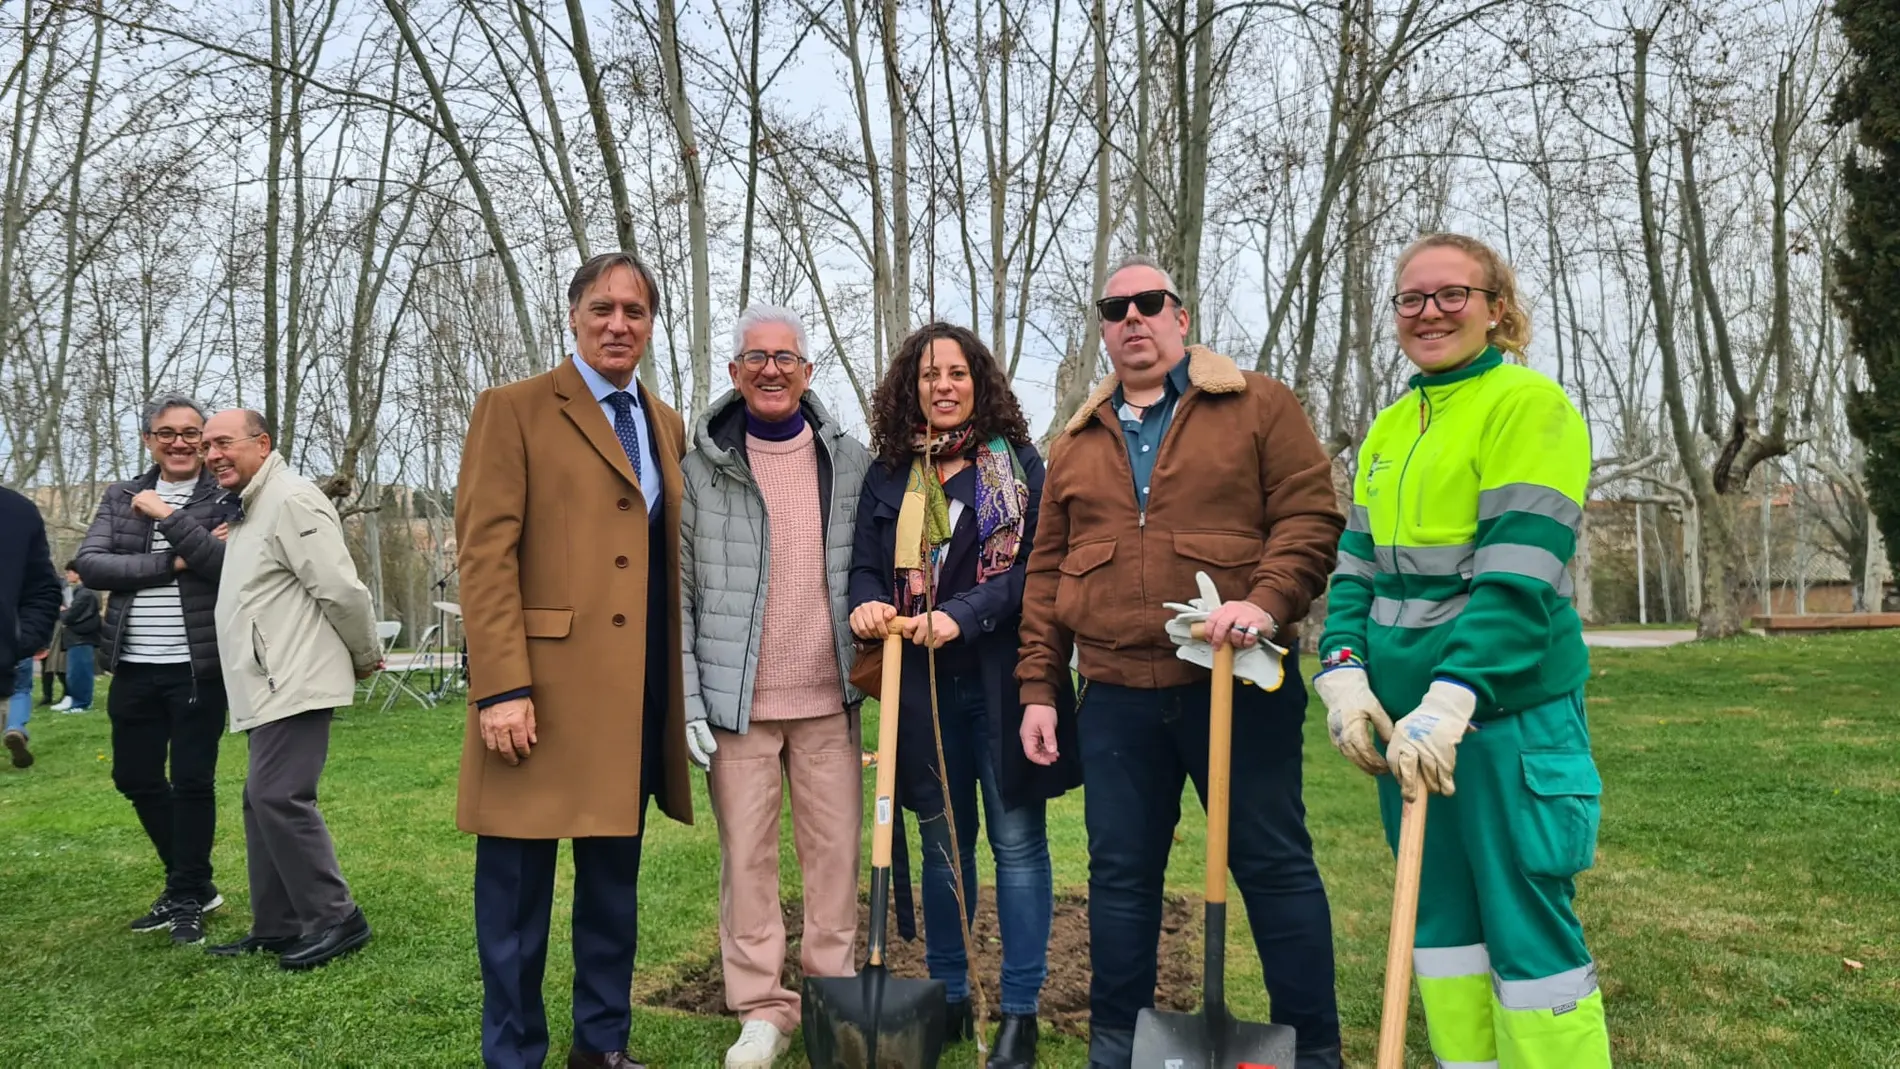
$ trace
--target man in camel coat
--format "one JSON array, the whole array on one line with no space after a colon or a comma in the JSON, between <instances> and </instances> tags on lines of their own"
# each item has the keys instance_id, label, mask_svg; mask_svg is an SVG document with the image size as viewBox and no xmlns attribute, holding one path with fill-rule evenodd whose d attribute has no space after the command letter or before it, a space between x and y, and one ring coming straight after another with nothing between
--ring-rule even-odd
<instances>
[{"instance_id":1,"label":"man in camel coat","mask_svg":"<svg viewBox=\"0 0 1900 1069\"><path fill-rule=\"evenodd\" d=\"M681 417L634 380L652 330L658 294L650 271L629 253L590 258L573 276L567 294L576 355L549 372L483 392L472 413L456 497L456 523L471 693L460 776L457 824L477 839L475 886L476 935L484 985L482 1046L486 1066L540 1067L550 1044L540 987L546 958L558 839L574 840L572 1067L638 1067L624 1051L630 1026L630 987L637 940L637 886L648 798L674 819L691 823L681 672L680 505L684 430Z\"/></svg>"}]
</instances>

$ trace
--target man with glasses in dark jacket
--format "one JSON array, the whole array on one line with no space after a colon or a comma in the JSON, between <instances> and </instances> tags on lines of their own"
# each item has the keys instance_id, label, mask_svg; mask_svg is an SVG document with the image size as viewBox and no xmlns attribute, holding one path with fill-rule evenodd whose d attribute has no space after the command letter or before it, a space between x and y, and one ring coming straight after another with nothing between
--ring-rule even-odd
<instances>
[{"instance_id":1,"label":"man with glasses in dark jacket","mask_svg":"<svg viewBox=\"0 0 1900 1069\"><path fill-rule=\"evenodd\" d=\"M110 486L77 554L76 570L89 589L113 592L107 606L100 668L115 673L106 704L111 725L114 784L131 802L166 871L166 887L148 912L131 923L133 931L169 931L175 944L203 943L203 914L224 903L212 880L211 854L215 825L214 782L218 747L225 727L226 701L218 659L214 616L226 526L237 507L204 468L201 452L204 410L195 400L177 393L152 400L142 414L141 439L156 463L140 477Z\"/></svg>"}]
</instances>

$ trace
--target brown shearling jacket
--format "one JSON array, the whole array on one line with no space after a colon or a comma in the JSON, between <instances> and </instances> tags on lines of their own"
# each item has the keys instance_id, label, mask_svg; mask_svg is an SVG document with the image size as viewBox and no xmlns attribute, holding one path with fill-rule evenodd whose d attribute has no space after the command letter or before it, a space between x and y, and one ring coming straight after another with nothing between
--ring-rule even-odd
<instances>
[{"instance_id":1,"label":"brown shearling jacket","mask_svg":"<svg viewBox=\"0 0 1900 1069\"><path fill-rule=\"evenodd\" d=\"M1333 570L1344 519L1335 499L1328 457L1291 390L1273 378L1239 369L1232 360L1198 345L1188 348L1189 382L1158 450L1147 510L1139 510L1121 424L1111 405L1118 379L1112 374L1094 390L1051 448L1038 530L1027 570L1017 679L1024 704L1051 704L1074 649L1080 674L1087 680L1150 689L1190 684L1207 676L1206 670L1178 659L1163 626L1174 614L1162 604L1197 597L1195 572L1206 571L1226 599L1247 599L1267 611L1279 625L1278 641L1285 646Z\"/></svg>"}]
</instances>

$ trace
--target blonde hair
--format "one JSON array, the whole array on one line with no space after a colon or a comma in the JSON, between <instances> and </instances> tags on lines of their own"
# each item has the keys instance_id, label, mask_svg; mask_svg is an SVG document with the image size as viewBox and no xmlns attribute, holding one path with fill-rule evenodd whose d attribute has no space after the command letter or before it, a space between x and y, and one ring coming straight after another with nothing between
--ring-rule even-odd
<instances>
[{"instance_id":1,"label":"blonde hair","mask_svg":"<svg viewBox=\"0 0 1900 1069\"><path fill-rule=\"evenodd\" d=\"M1490 246L1477 238L1455 233L1433 233L1417 239L1400 254L1394 272L1395 281L1414 257L1426 249L1442 247L1455 249L1471 257L1483 270L1486 287L1499 293L1494 302L1496 325L1488 330L1487 339L1491 344L1521 359L1531 340L1531 323L1520 299L1514 269Z\"/></svg>"}]
</instances>

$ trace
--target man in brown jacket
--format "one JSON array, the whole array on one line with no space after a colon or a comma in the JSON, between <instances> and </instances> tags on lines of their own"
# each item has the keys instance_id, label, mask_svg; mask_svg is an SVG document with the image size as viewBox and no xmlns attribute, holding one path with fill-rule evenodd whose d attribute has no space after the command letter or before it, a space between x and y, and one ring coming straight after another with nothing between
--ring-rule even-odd
<instances>
[{"instance_id":1,"label":"man in brown jacket","mask_svg":"<svg viewBox=\"0 0 1900 1069\"><path fill-rule=\"evenodd\" d=\"M1189 319L1169 279L1153 262L1135 257L1114 272L1098 305L1114 373L1093 392L1053 446L1024 594L1020 667L1024 751L1039 764L1055 760L1055 694L1074 650L1083 681L1077 709L1090 857L1091 1068L1128 1069L1138 1012L1153 1004L1164 876L1186 779L1207 799L1209 672L1180 659L1164 627L1174 612L1163 605L1196 595L1196 572L1207 572L1226 598L1208 617L1209 641L1249 648L1265 637L1296 648L1292 628L1327 582L1345 520L1334 501L1327 456L1288 388L1205 348L1184 346ZM1329 908L1304 823L1300 762L1306 692L1290 653L1283 685L1271 694L1253 685L1235 688L1230 867L1246 904L1276 1022L1297 1030L1298 1069L1340 1065Z\"/></svg>"},{"instance_id":2,"label":"man in brown jacket","mask_svg":"<svg viewBox=\"0 0 1900 1069\"><path fill-rule=\"evenodd\" d=\"M637 930L637 886L646 802L656 796L665 814L690 824L681 666L680 515L682 417L635 383L634 372L648 345L658 294L650 272L629 253L592 257L575 272L567 292L576 356L548 373L482 392L472 413L456 496L456 523L471 693L458 794L457 825L476 835L475 916L484 991L482 1048L486 1066L541 1067L550 1043L541 995L559 838L574 840L572 1067L634 1067L626 1053Z\"/></svg>"}]
</instances>

